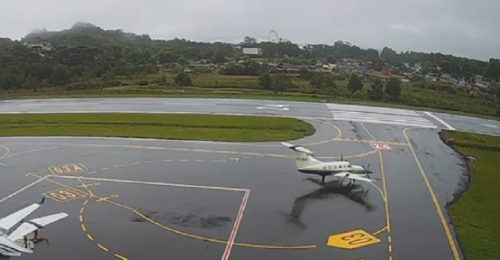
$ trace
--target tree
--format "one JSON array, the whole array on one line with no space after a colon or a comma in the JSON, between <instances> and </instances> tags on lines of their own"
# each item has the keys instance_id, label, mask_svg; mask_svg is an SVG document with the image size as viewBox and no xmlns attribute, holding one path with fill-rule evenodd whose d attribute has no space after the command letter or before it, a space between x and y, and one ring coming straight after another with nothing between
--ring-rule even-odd
<instances>
[{"instance_id":1,"label":"tree","mask_svg":"<svg viewBox=\"0 0 500 260\"><path fill-rule=\"evenodd\" d=\"M243 43L249 45L254 45L258 42L257 41L255 38L247 36L245 36L244 39Z\"/></svg>"},{"instance_id":2,"label":"tree","mask_svg":"<svg viewBox=\"0 0 500 260\"><path fill-rule=\"evenodd\" d=\"M353 93L362 89L363 85L361 78L356 74L352 74L349 80L347 88Z\"/></svg>"},{"instance_id":3,"label":"tree","mask_svg":"<svg viewBox=\"0 0 500 260\"><path fill-rule=\"evenodd\" d=\"M316 88L321 88L323 84L323 76L322 78L321 74L315 73L311 76L310 83L311 85Z\"/></svg>"},{"instance_id":4,"label":"tree","mask_svg":"<svg viewBox=\"0 0 500 260\"><path fill-rule=\"evenodd\" d=\"M174 80L175 83L180 86L190 86L192 85L192 81L190 76L189 75L189 74L182 72L181 72L177 74Z\"/></svg>"},{"instance_id":5,"label":"tree","mask_svg":"<svg viewBox=\"0 0 500 260\"><path fill-rule=\"evenodd\" d=\"M272 89L273 89L275 93L282 93L287 90L294 87L294 86L289 77L283 76L278 76L273 79Z\"/></svg>"},{"instance_id":6,"label":"tree","mask_svg":"<svg viewBox=\"0 0 500 260\"><path fill-rule=\"evenodd\" d=\"M263 87L265 89L270 89L273 83L273 81L269 73L266 72L259 76L259 85Z\"/></svg>"},{"instance_id":7,"label":"tree","mask_svg":"<svg viewBox=\"0 0 500 260\"><path fill-rule=\"evenodd\" d=\"M386 83L385 91L387 95L393 99L399 98L401 93L401 80L397 78L393 77L391 77Z\"/></svg>"},{"instance_id":8,"label":"tree","mask_svg":"<svg viewBox=\"0 0 500 260\"><path fill-rule=\"evenodd\" d=\"M383 88L383 84L381 80L377 78L371 83L371 89L369 92L369 98L373 100L382 100L384 95Z\"/></svg>"}]
</instances>

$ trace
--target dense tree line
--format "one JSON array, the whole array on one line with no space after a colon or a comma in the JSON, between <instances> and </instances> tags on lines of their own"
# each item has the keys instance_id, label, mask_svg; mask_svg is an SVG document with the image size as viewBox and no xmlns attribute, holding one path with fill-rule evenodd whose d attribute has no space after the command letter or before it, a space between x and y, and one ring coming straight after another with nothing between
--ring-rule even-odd
<instances>
[{"instance_id":1,"label":"dense tree line","mask_svg":"<svg viewBox=\"0 0 500 260\"><path fill-rule=\"evenodd\" d=\"M205 60L212 63L225 64L220 73L235 75L260 75L267 70L264 65L247 60L242 63L225 63L229 61L235 61L243 55L236 45L225 43L211 43L195 42L182 39L164 40L153 40L147 35L137 35L119 30L105 30L91 24L77 23L70 29L56 32L40 31L30 33L19 42L8 39L0 39L0 90L17 89L34 89L44 87L64 87L70 89L101 87L115 80L116 76L128 76L156 72L159 66L187 65L191 60ZM376 50L360 48L347 42L338 41L333 45L310 45L303 47L288 41L272 42L258 42L249 36L244 44L260 47L264 58L279 58L286 62L297 64L314 64L318 60L324 60L334 64L344 58L353 58L372 62L374 68L381 69L387 63L405 70L404 63L414 64L421 63L423 72L448 73L468 80L474 73L495 79L500 78L500 60L495 59L485 62L436 53L429 54L414 52L397 53L389 48L384 48L380 56ZM308 78L315 87L326 90L334 88L334 80L325 76L314 76L314 79ZM50 43L49 49L30 46L30 43Z\"/></svg>"}]
</instances>

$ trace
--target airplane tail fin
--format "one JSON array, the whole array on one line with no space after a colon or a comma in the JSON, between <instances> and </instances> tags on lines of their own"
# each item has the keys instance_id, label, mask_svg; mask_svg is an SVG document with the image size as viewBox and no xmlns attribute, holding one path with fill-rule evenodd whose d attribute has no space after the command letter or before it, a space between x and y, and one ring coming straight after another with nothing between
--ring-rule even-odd
<instances>
[{"instance_id":1,"label":"airplane tail fin","mask_svg":"<svg viewBox=\"0 0 500 260\"><path fill-rule=\"evenodd\" d=\"M283 142L282 144L290 149L294 150L297 154L296 158L295 159L296 165L298 169L304 168L308 166L320 163L322 162L320 161L314 157L314 153L306 148L288 143Z\"/></svg>"}]
</instances>

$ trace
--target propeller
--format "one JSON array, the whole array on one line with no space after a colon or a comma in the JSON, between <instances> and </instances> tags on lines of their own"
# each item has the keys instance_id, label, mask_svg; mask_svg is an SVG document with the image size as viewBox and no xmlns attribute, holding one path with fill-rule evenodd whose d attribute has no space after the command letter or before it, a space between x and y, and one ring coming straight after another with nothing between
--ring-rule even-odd
<instances>
[{"instance_id":1,"label":"propeller","mask_svg":"<svg viewBox=\"0 0 500 260\"><path fill-rule=\"evenodd\" d=\"M369 177L370 179L369 174L372 173L374 172L368 169L370 169L371 163L370 163L365 167L363 164L362 166L365 171L365 175L368 179Z\"/></svg>"}]
</instances>

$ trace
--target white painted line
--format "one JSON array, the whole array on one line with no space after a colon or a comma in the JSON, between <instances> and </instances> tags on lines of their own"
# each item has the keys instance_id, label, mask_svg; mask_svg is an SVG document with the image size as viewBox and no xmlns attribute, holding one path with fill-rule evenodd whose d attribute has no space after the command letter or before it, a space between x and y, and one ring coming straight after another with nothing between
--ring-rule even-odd
<instances>
[{"instance_id":1,"label":"white painted line","mask_svg":"<svg viewBox=\"0 0 500 260\"><path fill-rule=\"evenodd\" d=\"M333 113L334 117L337 116L350 116L357 117L370 118L391 119L400 119L407 120L420 121L429 122L429 120L423 117L419 116L412 116L396 115L392 115L376 113L363 112L345 111L338 111L332 110L331 112Z\"/></svg>"},{"instance_id":2,"label":"white painted line","mask_svg":"<svg viewBox=\"0 0 500 260\"><path fill-rule=\"evenodd\" d=\"M448 130L457 130L449 124L447 123L443 120L436 116L430 112L424 112L424 113L433 118L442 124L446 127L447 127Z\"/></svg>"},{"instance_id":3,"label":"white painted line","mask_svg":"<svg viewBox=\"0 0 500 260\"><path fill-rule=\"evenodd\" d=\"M232 249L241 221L243 217L244 211L246 207L250 193L250 190L246 190L244 193L242 201L235 221L228 241L227 243L223 254L221 260L226 260L228 259Z\"/></svg>"},{"instance_id":4,"label":"white painted line","mask_svg":"<svg viewBox=\"0 0 500 260\"><path fill-rule=\"evenodd\" d=\"M434 126L434 124L429 121L424 122L411 120L396 119L386 118L388 119L380 118L368 118L358 117L340 116L336 116L338 117L334 117L334 119L339 120L361 121L369 120L373 120L382 122L386 122L389 124L393 122L398 123L405 123L415 125L423 125Z\"/></svg>"},{"instance_id":5,"label":"white painted line","mask_svg":"<svg viewBox=\"0 0 500 260\"><path fill-rule=\"evenodd\" d=\"M344 118L333 118L336 120L346 121L363 122L371 123L386 124L394 125L409 126L419 127L426 128L437 128L434 124L430 123L431 124L423 124L404 122L390 121L371 119L358 119L358 120L351 118L348 117Z\"/></svg>"},{"instance_id":6,"label":"white painted line","mask_svg":"<svg viewBox=\"0 0 500 260\"><path fill-rule=\"evenodd\" d=\"M175 183L155 182L135 180L118 179L100 178L95 177L73 176L50 175L51 178L74 179L89 180L105 182L125 183L138 184L152 185L163 186L177 187L186 188L195 188L213 190L232 191L245 192L249 189L237 188L228 187L212 186L197 185L181 184Z\"/></svg>"},{"instance_id":7,"label":"white painted line","mask_svg":"<svg viewBox=\"0 0 500 260\"><path fill-rule=\"evenodd\" d=\"M391 114L410 115L415 116L419 115L414 111L412 110L400 109L391 108L379 107L369 106L349 105L331 104L327 104L327 107L332 110L356 111L366 112L377 113Z\"/></svg>"},{"instance_id":8,"label":"white painted line","mask_svg":"<svg viewBox=\"0 0 500 260\"><path fill-rule=\"evenodd\" d=\"M28 189L40 182L48 178L50 176L48 175L45 176L21 188L5 197L0 200L0 203L2 203L11 198Z\"/></svg>"}]
</instances>

